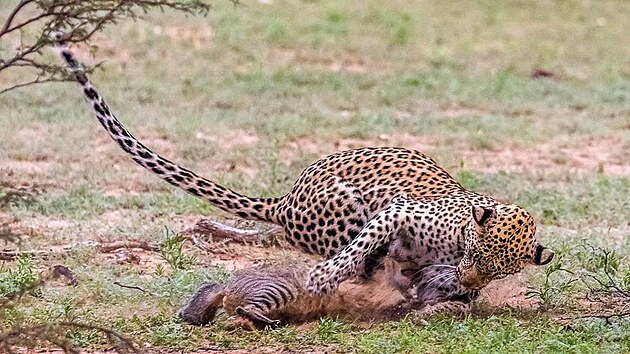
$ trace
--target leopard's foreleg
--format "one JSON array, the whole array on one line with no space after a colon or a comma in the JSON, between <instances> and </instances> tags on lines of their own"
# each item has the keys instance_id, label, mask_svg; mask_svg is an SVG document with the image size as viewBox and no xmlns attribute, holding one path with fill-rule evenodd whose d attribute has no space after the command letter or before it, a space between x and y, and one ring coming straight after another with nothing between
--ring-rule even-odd
<instances>
[{"instance_id":1,"label":"leopard's foreleg","mask_svg":"<svg viewBox=\"0 0 630 354\"><path fill-rule=\"evenodd\" d=\"M309 291L315 294L329 293L337 289L340 283L355 273L360 266L364 264L366 258L379 248L385 245L395 238L400 229L406 225L406 220L410 219L410 201L403 197L399 197L394 199L390 205L370 220L352 242L332 258L324 262L320 263L309 272L307 287Z\"/></svg>"}]
</instances>

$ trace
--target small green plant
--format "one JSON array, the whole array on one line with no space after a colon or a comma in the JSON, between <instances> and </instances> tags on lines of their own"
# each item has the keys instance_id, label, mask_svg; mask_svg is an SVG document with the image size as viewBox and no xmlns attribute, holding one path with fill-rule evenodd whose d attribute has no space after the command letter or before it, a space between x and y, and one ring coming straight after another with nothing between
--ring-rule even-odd
<instances>
[{"instance_id":1,"label":"small green plant","mask_svg":"<svg viewBox=\"0 0 630 354\"><path fill-rule=\"evenodd\" d=\"M38 277L34 271L31 257L29 256L23 255L18 258L14 269L9 268L5 269L0 268L0 298L11 298L19 294L24 289L33 288L38 281Z\"/></svg>"},{"instance_id":2,"label":"small green plant","mask_svg":"<svg viewBox=\"0 0 630 354\"><path fill-rule=\"evenodd\" d=\"M587 244L583 246L583 252L580 253L584 271L580 279L587 288L591 297L596 297L619 296L630 298L630 268L623 269L621 260L615 250L597 247Z\"/></svg>"},{"instance_id":3,"label":"small green plant","mask_svg":"<svg viewBox=\"0 0 630 354\"><path fill-rule=\"evenodd\" d=\"M327 343L333 341L337 335L341 332L342 328L342 323L333 319L329 318L322 318L318 321L317 332L316 330L318 340L323 341L321 342Z\"/></svg>"},{"instance_id":4,"label":"small green plant","mask_svg":"<svg viewBox=\"0 0 630 354\"><path fill-rule=\"evenodd\" d=\"M157 264L156 267L155 271L155 275L159 277L165 274L165 272L164 268L162 264Z\"/></svg>"},{"instance_id":5,"label":"small green plant","mask_svg":"<svg viewBox=\"0 0 630 354\"><path fill-rule=\"evenodd\" d=\"M530 288L525 295L528 298L539 298L541 308L546 309L550 309L556 307L566 301L566 295L573 290L578 279L574 276L574 272L564 267L563 257L562 255L558 255L556 260L551 264L545 268L544 280L542 285L537 288Z\"/></svg>"},{"instance_id":6,"label":"small green plant","mask_svg":"<svg viewBox=\"0 0 630 354\"><path fill-rule=\"evenodd\" d=\"M183 270L188 269L195 264L196 260L194 256L185 255L183 251L183 239L166 227L163 228L163 240L160 244L160 256L174 269L181 269Z\"/></svg>"},{"instance_id":7,"label":"small green plant","mask_svg":"<svg viewBox=\"0 0 630 354\"><path fill-rule=\"evenodd\" d=\"M585 255L582 260L583 265L588 272L596 273L600 272L614 274L619 270L620 262L619 258L616 252L613 250L606 249L586 244L582 246L584 250L583 254Z\"/></svg>"}]
</instances>

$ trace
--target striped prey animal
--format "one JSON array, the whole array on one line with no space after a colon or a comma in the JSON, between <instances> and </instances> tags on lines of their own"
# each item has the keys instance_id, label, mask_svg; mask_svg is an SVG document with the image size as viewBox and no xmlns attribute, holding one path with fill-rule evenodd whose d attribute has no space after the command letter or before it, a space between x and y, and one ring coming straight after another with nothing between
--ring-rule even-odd
<instances>
[{"instance_id":1,"label":"striped prey animal","mask_svg":"<svg viewBox=\"0 0 630 354\"><path fill-rule=\"evenodd\" d=\"M414 302L409 301L410 279L402 275L399 263L387 258L382 269L377 270L372 278L365 282L343 282L337 292L325 295L313 295L305 288L308 268L295 269L271 267L246 269L237 272L225 283L208 283L202 286L185 304L177 313L184 322L194 325L205 325L213 321L221 306L233 321L229 325L255 328L273 327L283 324L296 324L318 319L324 316L354 320L386 320L395 319L405 315Z\"/></svg>"},{"instance_id":2,"label":"striped prey animal","mask_svg":"<svg viewBox=\"0 0 630 354\"><path fill-rule=\"evenodd\" d=\"M431 158L417 151L393 147L361 148L332 154L312 164L303 171L289 192L281 197L261 198L246 196L224 187L162 157L141 143L121 124L92 84L60 34L57 41L61 56L73 73L88 104L107 133L136 163L165 181L194 195L225 211L246 219L259 220L283 226L287 242L303 251L323 256L327 258L309 272L308 289L314 293L327 293L335 290L341 282L355 274L368 276L386 253L416 270L431 265L444 265L443 271L448 277L435 295L458 309L466 307L467 302L461 300L474 298L475 293L491 281L520 271L529 264L544 265L551 261L554 253L536 240L536 224L531 214L519 206L500 202L494 198L465 189Z\"/></svg>"}]
</instances>

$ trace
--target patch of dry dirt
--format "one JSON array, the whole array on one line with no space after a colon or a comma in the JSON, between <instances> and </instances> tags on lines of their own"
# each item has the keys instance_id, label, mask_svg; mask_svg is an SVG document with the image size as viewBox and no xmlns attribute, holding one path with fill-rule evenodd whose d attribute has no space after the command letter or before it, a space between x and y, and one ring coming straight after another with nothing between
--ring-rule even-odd
<instances>
[{"instance_id":1,"label":"patch of dry dirt","mask_svg":"<svg viewBox=\"0 0 630 354\"><path fill-rule=\"evenodd\" d=\"M171 43L177 44L183 42L188 42L192 43L194 49L198 50L206 48L210 46L214 31L210 25L206 24L198 26L173 25L164 27L156 26L153 29L154 33L158 35L164 35L170 39Z\"/></svg>"},{"instance_id":2,"label":"patch of dry dirt","mask_svg":"<svg viewBox=\"0 0 630 354\"><path fill-rule=\"evenodd\" d=\"M482 290L479 300L493 307L501 308L507 306L514 308L535 308L537 305L537 301L532 298L528 299L525 295L528 290L521 275L517 274L503 279L491 282L487 287Z\"/></svg>"},{"instance_id":3,"label":"patch of dry dirt","mask_svg":"<svg viewBox=\"0 0 630 354\"><path fill-rule=\"evenodd\" d=\"M296 250L271 247L241 245L232 243L228 243L224 245L219 244L212 253L208 253L200 251L195 252L196 257L199 262L208 266L220 266L230 271L238 270L251 267L258 267L271 264L278 265L297 266L302 265L306 267L315 263L315 259Z\"/></svg>"},{"instance_id":4,"label":"patch of dry dirt","mask_svg":"<svg viewBox=\"0 0 630 354\"><path fill-rule=\"evenodd\" d=\"M196 139L213 143L224 149L228 150L238 146L252 146L257 144L260 138L254 132L241 130L231 130L222 133L219 135L208 134L203 132L198 132L195 137Z\"/></svg>"},{"instance_id":5,"label":"patch of dry dirt","mask_svg":"<svg viewBox=\"0 0 630 354\"><path fill-rule=\"evenodd\" d=\"M388 67L386 63L369 63L357 56L353 56L352 53L344 53L334 58L325 58L314 55L304 50L283 48L275 48L269 50L267 54L268 62L280 67L291 67L300 66L315 70L337 72L358 73L387 71Z\"/></svg>"},{"instance_id":6,"label":"patch of dry dirt","mask_svg":"<svg viewBox=\"0 0 630 354\"><path fill-rule=\"evenodd\" d=\"M39 159L31 160L27 160L21 159L19 160L11 159L9 160L0 160L0 175L9 174L29 175L40 174L44 174L50 171L57 165L53 162Z\"/></svg>"},{"instance_id":7,"label":"patch of dry dirt","mask_svg":"<svg viewBox=\"0 0 630 354\"><path fill-rule=\"evenodd\" d=\"M520 149L507 147L503 149L476 151L465 150L461 152L463 160L468 168L483 172L494 173L498 171L505 171L512 172L561 170L573 172L600 172L607 175L630 176L630 164L626 155L623 150L623 145L620 139L588 139L581 147L556 147L548 145L543 145L530 149Z\"/></svg>"}]
</instances>

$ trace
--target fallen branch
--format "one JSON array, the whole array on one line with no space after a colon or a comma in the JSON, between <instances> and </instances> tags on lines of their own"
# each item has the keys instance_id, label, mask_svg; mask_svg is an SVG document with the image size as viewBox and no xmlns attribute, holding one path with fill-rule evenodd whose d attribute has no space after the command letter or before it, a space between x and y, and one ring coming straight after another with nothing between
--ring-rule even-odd
<instances>
[{"instance_id":1,"label":"fallen branch","mask_svg":"<svg viewBox=\"0 0 630 354\"><path fill-rule=\"evenodd\" d=\"M182 232L182 236L196 235L211 235L213 241L220 240L225 240L225 239L241 243L256 242L256 236L262 232L255 230L245 230L239 229L225 225L206 219L200 219L195 225L195 226Z\"/></svg>"},{"instance_id":2,"label":"fallen branch","mask_svg":"<svg viewBox=\"0 0 630 354\"><path fill-rule=\"evenodd\" d=\"M229 226L213 221L206 219L201 219L196 223L194 227L184 230L181 234L185 239L189 239L193 243L201 241L199 240L190 239L195 235L209 235L212 237L212 241L227 240L243 244L252 243L258 241L257 235L258 236L265 233L275 233L283 230L279 227L275 227L269 231L266 232L257 230L244 230Z\"/></svg>"},{"instance_id":3,"label":"fallen branch","mask_svg":"<svg viewBox=\"0 0 630 354\"><path fill-rule=\"evenodd\" d=\"M11 250L0 250L0 261L11 261L15 260L21 256L28 256L45 259L50 257L68 252L78 247L94 247L98 252L105 253L109 253L122 248L136 248L154 252L159 251L159 247L148 243L144 241L133 241L125 241L101 242L89 241L70 244L45 250L29 250L25 251Z\"/></svg>"},{"instance_id":4,"label":"fallen branch","mask_svg":"<svg viewBox=\"0 0 630 354\"><path fill-rule=\"evenodd\" d=\"M116 250L123 248L134 248L141 249L154 252L159 251L159 247L156 245L152 245L144 241L116 241L108 243L102 243L96 246L97 250L102 253L109 253Z\"/></svg>"},{"instance_id":5,"label":"fallen branch","mask_svg":"<svg viewBox=\"0 0 630 354\"><path fill-rule=\"evenodd\" d=\"M193 227L183 231L180 235L182 239L190 242L200 249L206 252L214 252L215 248L209 243L197 236L204 235L210 235L213 241L225 240L231 242L236 242L242 244L254 243L259 241L259 235L281 232L283 229L277 226L267 231L251 230L243 230L206 219L201 219ZM25 251L11 250L0 250L0 261L13 261L22 256L30 256L36 258L46 259L53 256L65 253L79 247L94 247L99 253L109 253L121 249L141 249L147 251L156 252L160 250L159 245L149 243L145 241L131 240L124 240L120 241L106 242L86 241L57 247L44 250L29 250Z\"/></svg>"},{"instance_id":6,"label":"fallen branch","mask_svg":"<svg viewBox=\"0 0 630 354\"><path fill-rule=\"evenodd\" d=\"M45 258L53 252L43 250L27 251L20 251L4 250L0 252L0 261L13 261L22 256L29 256L37 258Z\"/></svg>"}]
</instances>

